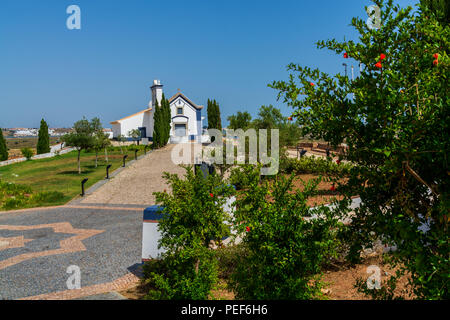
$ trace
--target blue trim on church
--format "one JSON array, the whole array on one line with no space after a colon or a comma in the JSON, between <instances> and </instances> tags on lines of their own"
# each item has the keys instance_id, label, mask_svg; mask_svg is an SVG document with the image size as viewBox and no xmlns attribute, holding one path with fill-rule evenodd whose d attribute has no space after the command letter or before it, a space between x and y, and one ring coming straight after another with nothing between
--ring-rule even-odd
<instances>
[{"instance_id":1,"label":"blue trim on church","mask_svg":"<svg viewBox=\"0 0 450 320\"><path fill-rule=\"evenodd\" d=\"M201 116L201 110L196 110L197 122L197 133L199 137L202 133Z\"/></svg>"}]
</instances>

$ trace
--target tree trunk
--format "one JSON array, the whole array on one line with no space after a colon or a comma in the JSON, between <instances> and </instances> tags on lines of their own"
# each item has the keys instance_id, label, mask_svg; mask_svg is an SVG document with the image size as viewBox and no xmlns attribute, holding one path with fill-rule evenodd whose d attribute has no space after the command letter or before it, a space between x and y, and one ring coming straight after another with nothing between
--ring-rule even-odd
<instances>
[{"instance_id":1,"label":"tree trunk","mask_svg":"<svg viewBox=\"0 0 450 320\"><path fill-rule=\"evenodd\" d=\"M195 265L195 273L198 274L199 269L199 265L200 261L198 258Z\"/></svg>"},{"instance_id":2,"label":"tree trunk","mask_svg":"<svg viewBox=\"0 0 450 320\"><path fill-rule=\"evenodd\" d=\"M107 163L109 162L108 157L107 148L105 148L105 159Z\"/></svg>"},{"instance_id":3,"label":"tree trunk","mask_svg":"<svg viewBox=\"0 0 450 320\"><path fill-rule=\"evenodd\" d=\"M78 174L81 174L81 172L80 157L81 149L79 149L78 152L77 160L78 164Z\"/></svg>"}]
</instances>

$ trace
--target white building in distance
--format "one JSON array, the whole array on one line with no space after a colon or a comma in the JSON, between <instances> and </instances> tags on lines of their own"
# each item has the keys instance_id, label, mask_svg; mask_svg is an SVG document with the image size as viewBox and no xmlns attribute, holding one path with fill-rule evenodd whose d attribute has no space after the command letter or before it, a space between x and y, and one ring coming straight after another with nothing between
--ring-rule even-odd
<instances>
[{"instance_id":1,"label":"white building in distance","mask_svg":"<svg viewBox=\"0 0 450 320\"><path fill-rule=\"evenodd\" d=\"M170 142L174 143L194 141L202 135L202 123L204 118L201 115L202 106L194 103L179 91L169 99L171 114L171 127ZM152 141L154 122L153 117L156 100L161 105L163 90L163 86L159 80L154 80L151 89L152 98L146 109L118 120L111 122L112 126L113 137L116 138L121 135L129 138L129 132L134 129L140 130L141 134L141 138L147 138Z\"/></svg>"}]
</instances>

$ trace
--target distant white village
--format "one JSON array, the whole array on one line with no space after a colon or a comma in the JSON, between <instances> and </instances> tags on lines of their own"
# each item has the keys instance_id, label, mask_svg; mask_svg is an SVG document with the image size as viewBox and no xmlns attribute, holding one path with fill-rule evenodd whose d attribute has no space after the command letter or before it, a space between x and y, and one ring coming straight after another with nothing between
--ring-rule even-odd
<instances>
[{"instance_id":1,"label":"distant white village","mask_svg":"<svg viewBox=\"0 0 450 320\"><path fill-rule=\"evenodd\" d=\"M9 131L9 136L16 137L31 137L38 136L38 134L39 128L6 128L7 131ZM48 132L50 136L61 136L66 133L61 129L59 128L49 128ZM65 130L69 131L69 128Z\"/></svg>"},{"instance_id":2,"label":"distant white village","mask_svg":"<svg viewBox=\"0 0 450 320\"><path fill-rule=\"evenodd\" d=\"M5 135L8 137L36 137L38 136L39 128L4 128ZM69 128L49 128L48 132L50 136L54 137L58 137L63 135L71 131L71 129ZM107 128L108 129L104 129L105 133L109 134L112 138L112 133L111 129Z\"/></svg>"}]
</instances>

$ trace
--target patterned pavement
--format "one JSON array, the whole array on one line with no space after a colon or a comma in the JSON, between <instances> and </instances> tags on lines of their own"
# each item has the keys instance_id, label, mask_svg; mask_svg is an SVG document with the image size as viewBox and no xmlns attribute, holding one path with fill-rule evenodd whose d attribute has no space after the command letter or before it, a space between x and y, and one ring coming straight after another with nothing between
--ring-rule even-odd
<instances>
[{"instance_id":1,"label":"patterned pavement","mask_svg":"<svg viewBox=\"0 0 450 320\"><path fill-rule=\"evenodd\" d=\"M23 210L12 212L0 213L0 299L74 299L123 289L137 282L138 267L141 261L142 215L144 206L128 205L115 206L96 204L79 205ZM81 273L81 289L69 290L66 283L71 274L67 272L67 268L72 265L79 266Z\"/></svg>"}]
</instances>

